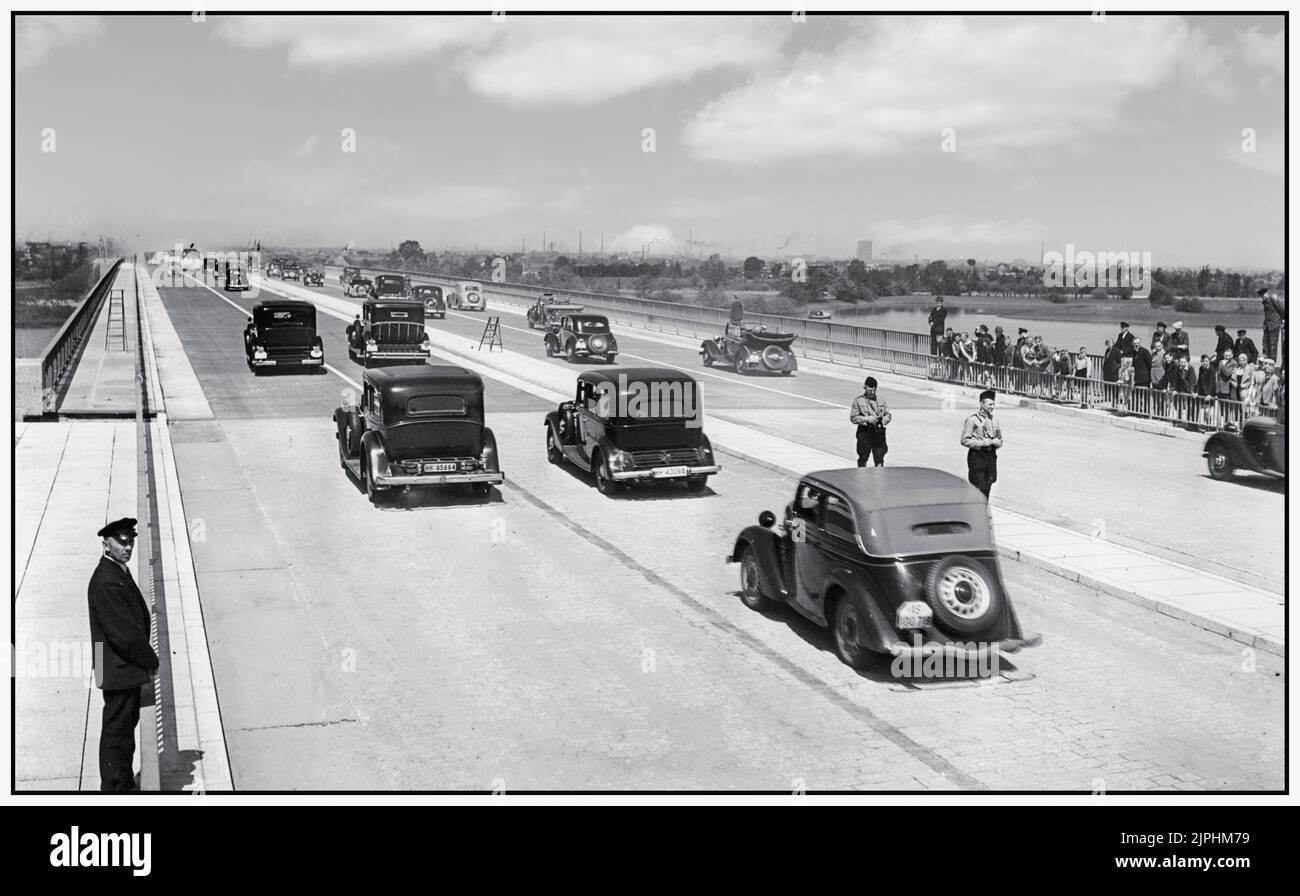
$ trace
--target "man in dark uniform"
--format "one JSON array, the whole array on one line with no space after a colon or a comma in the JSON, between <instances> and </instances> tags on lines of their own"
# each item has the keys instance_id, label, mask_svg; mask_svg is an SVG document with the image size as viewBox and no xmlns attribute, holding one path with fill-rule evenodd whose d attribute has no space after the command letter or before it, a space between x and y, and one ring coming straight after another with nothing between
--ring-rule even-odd
<instances>
[{"instance_id":1,"label":"man in dark uniform","mask_svg":"<svg viewBox=\"0 0 1300 896\"><path fill-rule=\"evenodd\" d=\"M1216 334L1217 342L1215 350L1216 357L1222 358L1225 352L1230 353L1233 358L1237 357L1234 351L1234 341L1231 336L1227 333L1225 326L1220 324L1214 327Z\"/></svg>"},{"instance_id":2,"label":"man in dark uniform","mask_svg":"<svg viewBox=\"0 0 1300 896\"><path fill-rule=\"evenodd\" d=\"M1120 332L1117 338L1116 343L1119 349L1119 353L1121 357L1133 357L1136 351L1136 341L1127 322L1120 322Z\"/></svg>"},{"instance_id":3,"label":"man in dark uniform","mask_svg":"<svg viewBox=\"0 0 1300 896\"><path fill-rule=\"evenodd\" d=\"M150 610L126 566L131 556L136 538L136 519L124 518L107 524L97 534L102 538L104 554L90 580L88 588L89 619L94 661L96 685L102 689L104 704L99 750L101 792L131 791L136 789L133 770L134 740L141 704L141 688L151 682L152 674L159 668L159 660L150 643L151 619Z\"/></svg>"},{"instance_id":4,"label":"man in dark uniform","mask_svg":"<svg viewBox=\"0 0 1300 896\"><path fill-rule=\"evenodd\" d=\"M993 417L996 396L994 390L986 390L980 394L980 411L969 416L965 422L960 443L968 449L968 477L970 482L988 498L992 484L997 480L997 449L1002 446L1002 435L999 424Z\"/></svg>"},{"instance_id":5,"label":"man in dark uniform","mask_svg":"<svg viewBox=\"0 0 1300 896\"><path fill-rule=\"evenodd\" d=\"M851 422L857 425L857 444L858 466L865 467L869 459L873 459L876 467L884 466L884 457L888 450L885 427L892 421L892 415L885 403L877 398L877 380L873 377L867 377L864 383L864 394L856 398L853 403L850 416Z\"/></svg>"},{"instance_id":6,"label":"man in dark uniform","mask_svg":"<svg viewBox=\"0 0 1300 896\"><path fill-rule=\"evenodd\" d=\"M939 344L946 328L946 322L947 310L944 306L942 296L936 296L935 304L928 317L931 345L931 355L939 354Z\"/></svg>"},{"instance_id":7,"label":"man in dark uniform","mask_svg":"<svg viewBox=\"0 0 1300 896\"><path fill-rule=\"evenodd\" d=\"M1264 317L1264 351L1267 357L1274 359L1278 359L1279 337L1285 323L1285 304L1281 299L1266 288L1261 288L1256 292L1262 302Z\"/></svg>"},{"instance_id":8,"label":"man in dark uniform","mask_svg":"<svg viewBox=\"0 0 1300 896\"><path fill-rule=\"evenodd\" d=\"M1243 353L1247 355L1248 361L1253 365L1259 357L1259 352L1252 339L1248 338L1246 329L1238 329L1237 336L1233 348L1234 356L1239 356Z\"/></svg>"}]
</instances>

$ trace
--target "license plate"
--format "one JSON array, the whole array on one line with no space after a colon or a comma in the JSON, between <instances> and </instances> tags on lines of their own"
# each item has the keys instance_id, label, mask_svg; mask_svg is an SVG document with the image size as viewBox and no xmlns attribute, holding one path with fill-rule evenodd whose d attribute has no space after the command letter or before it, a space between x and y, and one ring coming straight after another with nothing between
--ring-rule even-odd
<instances>
[{"instance_id":1,"label":"license plate","mask_svg":"<svg viewBox=\"0 0 1300 896\"><path fill-rule=\"evenodd\" d=\"M653 478L666 478L683 476L687 475L688 467L684 466L667 467L657 468L652 471Z\"/></svg>"},{"instance_id":2,"label":"license plate","mask_svg":"<svg viewBox=\"0 0 1300 896\"><path fill-rule=\"evenodd\" d=\"M457 463L426 463L423 468L425 473L450 472L455 472L458 468Z\"/></svg>"},{"instance_id":3,"label":"license plate","mask_svg":"<svg viewBox=\"0 0 1300 896\"><path fill-rule=\"evenodd\" d=\"M896 627L905 630L916 630L928 627L932 620L932 612L930 607L922 601L908 601L899 607L896 614Z\"/></svg>"}]
</instances>

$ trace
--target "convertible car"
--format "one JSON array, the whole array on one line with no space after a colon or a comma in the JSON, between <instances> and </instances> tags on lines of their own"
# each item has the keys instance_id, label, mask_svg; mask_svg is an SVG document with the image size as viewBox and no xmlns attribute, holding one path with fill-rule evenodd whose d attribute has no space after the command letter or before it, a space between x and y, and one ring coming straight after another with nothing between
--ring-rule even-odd
<instances>
[{"instance_id":1,"label":"convertible car","mask_svg":"<svg viewBox=\"0 0 1300 896\"><path fill-rule=\"evenodd\" d=\"M753 327L733 321L727 324L721 337L703 341L700 352L704 366L709 367L717 365L730 367L741 374L757 371L775 372L785 376L793 374L797 368L797 360L791 348L797 334L770 333L764 326Z\"/></svg>"},{"instance_id":2,"label":"convertible car","mask_svg":"<svg viewBox=\"0 0 1300 896\"><path fill-rule=\"evenodd\" d=\"M975 656L994 650L1014 651L1027 643L1002 582L984 496L964 480L943 471L916 467L883 467L820 471L803 476L779 526L772 511L761 512L758 525L742 530L727 560L740 564L741 600L759 612L784 602L815 623L832 628L835 652L849 667L865 668L878 656L947 648Z\"/></svg>"}]
</instances>

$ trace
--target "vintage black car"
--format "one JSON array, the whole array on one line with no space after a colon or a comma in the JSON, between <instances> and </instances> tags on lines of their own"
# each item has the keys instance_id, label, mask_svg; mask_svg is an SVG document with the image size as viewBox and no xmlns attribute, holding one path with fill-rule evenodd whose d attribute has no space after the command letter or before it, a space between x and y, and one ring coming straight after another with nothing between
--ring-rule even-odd
<instances>
[{"instance_id":1,"label":"vintage black car","mask_svg":"<svg viewBox=\"0 0 1300 896\"><path fill-rule=\"evenodd\" d=\"M621 368L582 373L577 379L575 398L547 415L545 423L547 460L556 465L565 460L594 475L596 487L603 494L611 494L617 487L642 482L673 480L684 481L689 491L703 491L709 477L720 470L702 426L703 415L698 386L690 375L669 368Z\"/></svg>"},{"instance_id":2,"label":"vintage black car","mask_svg":"<svg viewBox=\"0 0 1300 896\"><path fill-rule=\"evenodd\" d=\"M1203 455L1206 459L1210 476L1217 480L1230 479L1238 469L1285 478L1287 465L1286 444L1286 426L1267 416L1248 419L1240 434L1232 432L1217 432L1207 440Z\"/></svg>"},{"instance_id":3,"label":"vintage black car","mask_svg":"<svg viewBox=\"0 0 1300 896\"><path fill-rule=\"evenodd\" d=\"M375 276L371 290L371 298L401 299L409 297L409 285L407 280L404 276L383 274Z\"/></svg>"},{"instance_id":4,"label":"vintage black car","mask_svg":"<svg viewBox=\"0 0 1300 896\"><path fill-rule=\"evenodd\" d=\"M308 269L303 276L303 282L304 286L320 287L324 285L324 273L318 269Z\"/></svg>"},{"instance_id":5,"label":"vintage black car","mask_svg":"<svg viewBox=\"0 0 1300 896\"><path fill-rule=\"evenodd\" d=\"M345 291L345 295L352 297L368 298L371 294L373 284L370 279L356 275L346 282Z\"/></svg>"},{"instance_id":6,"label":"vintage black car","mask_svg":"<svg viewBox=\"0 0 1300 896\"><path fill-rule=\"evenodd\" d=\"M701 346L700 354L705 368L717 364L730 367L741 374L757 371L777 372L787 377L797 370L797 359L790 348L797 335L768 332L765 326L753 326L731 321L726 326L722 336L704 341Z\"/></svg>"},{"instance_id":7,"label":"vintage black car","mask_svg":"<svg viewBox=\"0 0 1300 896\"><path fill-rule=\"evenodd\" d=\"M283 266L281 270L281 279L286 281L290 280L301 281L301 268L296 264L290 263Z\"/></svg>"},{"instance_id":8,"label":"vintage black car","mask_svg":"<svg viewBox=\"0 0 1300 896\"><path fill-rule=\"evenodd\" d=\"M316 309L311 303L293 299L275 299L258 302L254 305L244 332L244 343L248 367L257 375L265 368L324 368L323 342L316 332Z\"/></svg>"},{"instance_id":9,"label":"vintage black car","mask_svg":"<svg viewBox=\"0 0 1300 896\"><path fill-rule=\"evenodd\" d=\"M481 377L457 366L423 366L365 371L359 406L343 405L334 412L340 464L362 483L372 503L380 503L382 494L395 487L469 484L477 495L488 496L493 485L503 482L494 434L484 423L484 389Z\"/></svg>"},{"instance_id":10,"label":"vintage black car","mask_svg":"<svg viewBox=\"0 0 1300 896\"><path fill-rule=\"evenodd\" d=\"M368 368L374 360L423 363L430 355L430 340L423 323L423 309L420 303L407 300L368 299L363 303L362 311L345 330L349 348L349 358Z\"/></svg>"},{"instance_id":11,"label":"vintage black car","mask_svg":"<svg viewBox=\"0 0 1300 896\"><path fill-rule=\"evenodd\" d=\"M559 302L551 293L546 293L527 310L526 318L530 329L554 327L563 315L581 312L584 306L568 302Z\"/></svg>"},{"instance_id":12,"label":"vintage black car","mask_svg":"<svg viewBox=\"0 0 1300 896\"><path fill-rule=\"evenodd\" d=\"M883 467L820 471L803 476L779 526L772 511L762 511L758 524L742 530L727 561L740 563L742 601L753 610L765 611L774 603L786 603L817 624L831 627L836 652L847 665L863 669L877 656L941 647L978 655L990 650L1012 651L1027 644L1000 574L985 497L966 481L943 471L917 467Z\"/></svg>"},{"instance_id":13,"label":"vintage black car","mask_svg":"<svg viewBox=\"0 0 1300 896\"><path fill-rule=\"evenodd\" d=\"M424 316L440 319L445 319L446 313L446 304L444 299L442 286L434 285L419 285L412 287L411 298L422 303L424 308Z\"/></svg>"},{"instance_id":14,"label":"vintage black car","mask_svg":"<svg viewBox=\"0 0 1300 896\"><path fill-rule=\"evenodd\" d=\"M342 270L339 276L339 282L345 289L352 279L362 277L362 272L360 267L352 266L345 266Z\"/></svg>"},{"instance_id":15,"label":"vintage black car","mask_svg":"<svg viewBox=\"0 0 1300 896\"><path fill-rule=\"evenodd\" d=\"M248 279L246 274L242 269L227 262L225 266L224 291L244 291L248 289Z\"/></svg>"},{"instance_id":16,"label":"vintage black car","mask_svg":"<svg viewBox=\"0 0 1300 896\"><path fill-rule=\"evenodd\" d=\"M266 275L269 277L276 277L280 276L282 265L280 261L273 259L267 264Z\"/></svg>"},{"instance_id":17,"label":"vintage black car","mask_svg":"<svg viewBox=\"0 0 1300 896\"><path fill-rule=\"evenodd\" d=\"M562 355L571 363L583 358L602 358L606 363L613 364L618 352L618 346L609 326L608 318L602 315L586 314L566 314L560 316L558 322L550 326L544 336L544 343L547 357Z\"/></svg>"}]
</instances>

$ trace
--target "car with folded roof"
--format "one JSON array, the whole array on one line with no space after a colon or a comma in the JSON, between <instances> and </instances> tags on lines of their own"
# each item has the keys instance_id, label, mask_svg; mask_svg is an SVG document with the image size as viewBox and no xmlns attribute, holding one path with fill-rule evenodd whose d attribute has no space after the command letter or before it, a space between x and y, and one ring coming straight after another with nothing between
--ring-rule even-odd
<instances>
[{"instance_id":1,"label":"car with folded roof","mask_svg":"<svg viewBox=\"0 0 1300 896\"><path fill-rule=\"evenodd\" d=\"M421 363L430 357L431 350L429 337L424 328L423 306L419 303L405 299L372 299L364 301L360 314L345 329L350 359L367 367L376 361Z\"/></svg>"},{"instance_id":2,"label":"car with folded roof","mask_svg":"<svg viewBox=\"0 0 1300 896\"><path fill-rule=\"evenodd\" d=\"M670 368L643 367L590 370L578 375L574 399L563 402L545 418L546 453L551 464L569 463L593 475L598 492L608 495L621 487L654 482L684 482L690 492L704 491L708 478L721 470L703 428L703 412L699 386L689 374Z\"/></svg>"},{"instance_id":3,"label":"car with folded roof","mask_svg":"<svg viewBox=\"0 0 1300 896\"><path fill-rule=\"evenodd\" d=\"M344 266L339 275L339 282L345 289L352 279L362 277L362 271L360 267L354 266Z\"/></svg>"},{"instance_id":4,"label":"car with folded roof","mask_svg":"<svg viewBox=\"0 0 1300 896\"><path fill-rule=\"evenodd\" d=\"M311 303L294 299L274 299L255 302L244 332L244 343L247 365L257 375L267 368L283 369L324 368L323 342L316 330L316 309Z\"/></svg>"},{"instance_id":5,"label":"car with folded roof","mask_svg":"<svg viewBox=\"0 0 1300 896\"><path fill-rule=\"evenodd\" d=\"M731 321L726 324L722 336L702 341L700 352L704 367L722 366L731 368L740 374L759 372L778 373L784 376L791 376L798 368L797 359L791 347L797 334L772 332L764 325Z\"/></svg>"},{"instance_id":6,"label":"car with folded roof","mask_svg":"<svg viewBox=\"0 0 1300 896\"><path fill-rule=\"evenodd\" d=\"M324 275L323 271L313 268L306 271L303 275L303 285L311 287L322 287L324 284Z\"/></svg>"},{"instance_id":7,"label":"car with folded roof","mask_svg":"<svg viewBox=\"0 0 1300 896\"><path fill-rule=\"evenodd\" d=\"M345 293L348 297L361 298L368 298L371 293L373 285L372 281L368 278L363 277L359 275L356 275L346 282Z\"/></svg>"},{"instance_id":8,"label":"car with folded roof","mask_svg":"<svg viewBox=\"0 0 1300 896\"><path fill-rule=\"evenodd\" d=\"M281 270L281 279L287 281L291 280L300 281L302 274L302 270L300 266L295 263L286 263Z\"/></svg>"},{"instance_id":9,"label":"car with folded roof","mask_svg":"<svg viewBox=\"0 0 1300 896\"><path fill-rule=\"evenodd\" d=\"M1273 418L1260 416L1247 419L1240 432L1221 431L1210 436L1205 443L1203 455L1206 459L1210 476L1217 480L1231 479L1237 471L1247 471L1285 479L1287 469L1286 426Z\"/></svg>"},{"instance_id":10,"label":"car with folded roof","mask_svg":"<svg viewBox=\"0 0 1300 896\"><path fill-rule=\"evenodd\" d=\"M526 312L527 321L530 329L547 328L556 325L564 314L581 312L585 306L566 301L560 301L551 293L544 293Z\"/></svg>"},{"instance_id":11,"label":"car with folded roof","mask_svg":"<svg viewBox=\"0 0 1300 896\"><path fill-rule=\"evenodd\" d=\"M423 284L412 287L411 296L412 300L421 302L424 308L424 317L429 318L445 319L447 310L442 286Z\"/></svg>"},{"instance_id":12,"label":"car with folded roof","mask_svg":"<svg viewBox=\"0 0 1300 896\"><path fill-rule=\"evenodd\" d=\"M587 313L575 314L562 314L557 321L548 327L543 339L547 357L563 356L571 363L584 359L600 359L609 364L614 364L618 351L617 341L612 333L607 316Z\"/></svg>"},{"instance_id":13,"label":"car with folded roof","mask_svg":"<svg viewBox=\"0 0 1300 896\"><path fill-rule=\"evenodd\" d=\"M968 482L947 472L923 467L873 467L817 471L802 476L780 522L770 510L739 534L726 560L739 564L742 601L759 612L784 603L817 624L831 629L835 652L845 664L861 670L877 657L943 648L974 656L994 651L1015 651L1027 643L1000 572L986 498Z\"/></svg>"},{"instance_id":14,"label":"car with folded roof","mask_svg":"<svg viewBox=\"0 0 1300 896\"><path fill-rule=\"evenodd\" d=\"M361 395L337 408L333 416L340 466L359 481L373 504L379 504L386 493L398 488L469 485L476 495L486 496L504 480L494 435L485 422L483 381L478 375L457 366L422 365L417 367L383 368L364 371Z\"/></svg>"}]
</instances>

